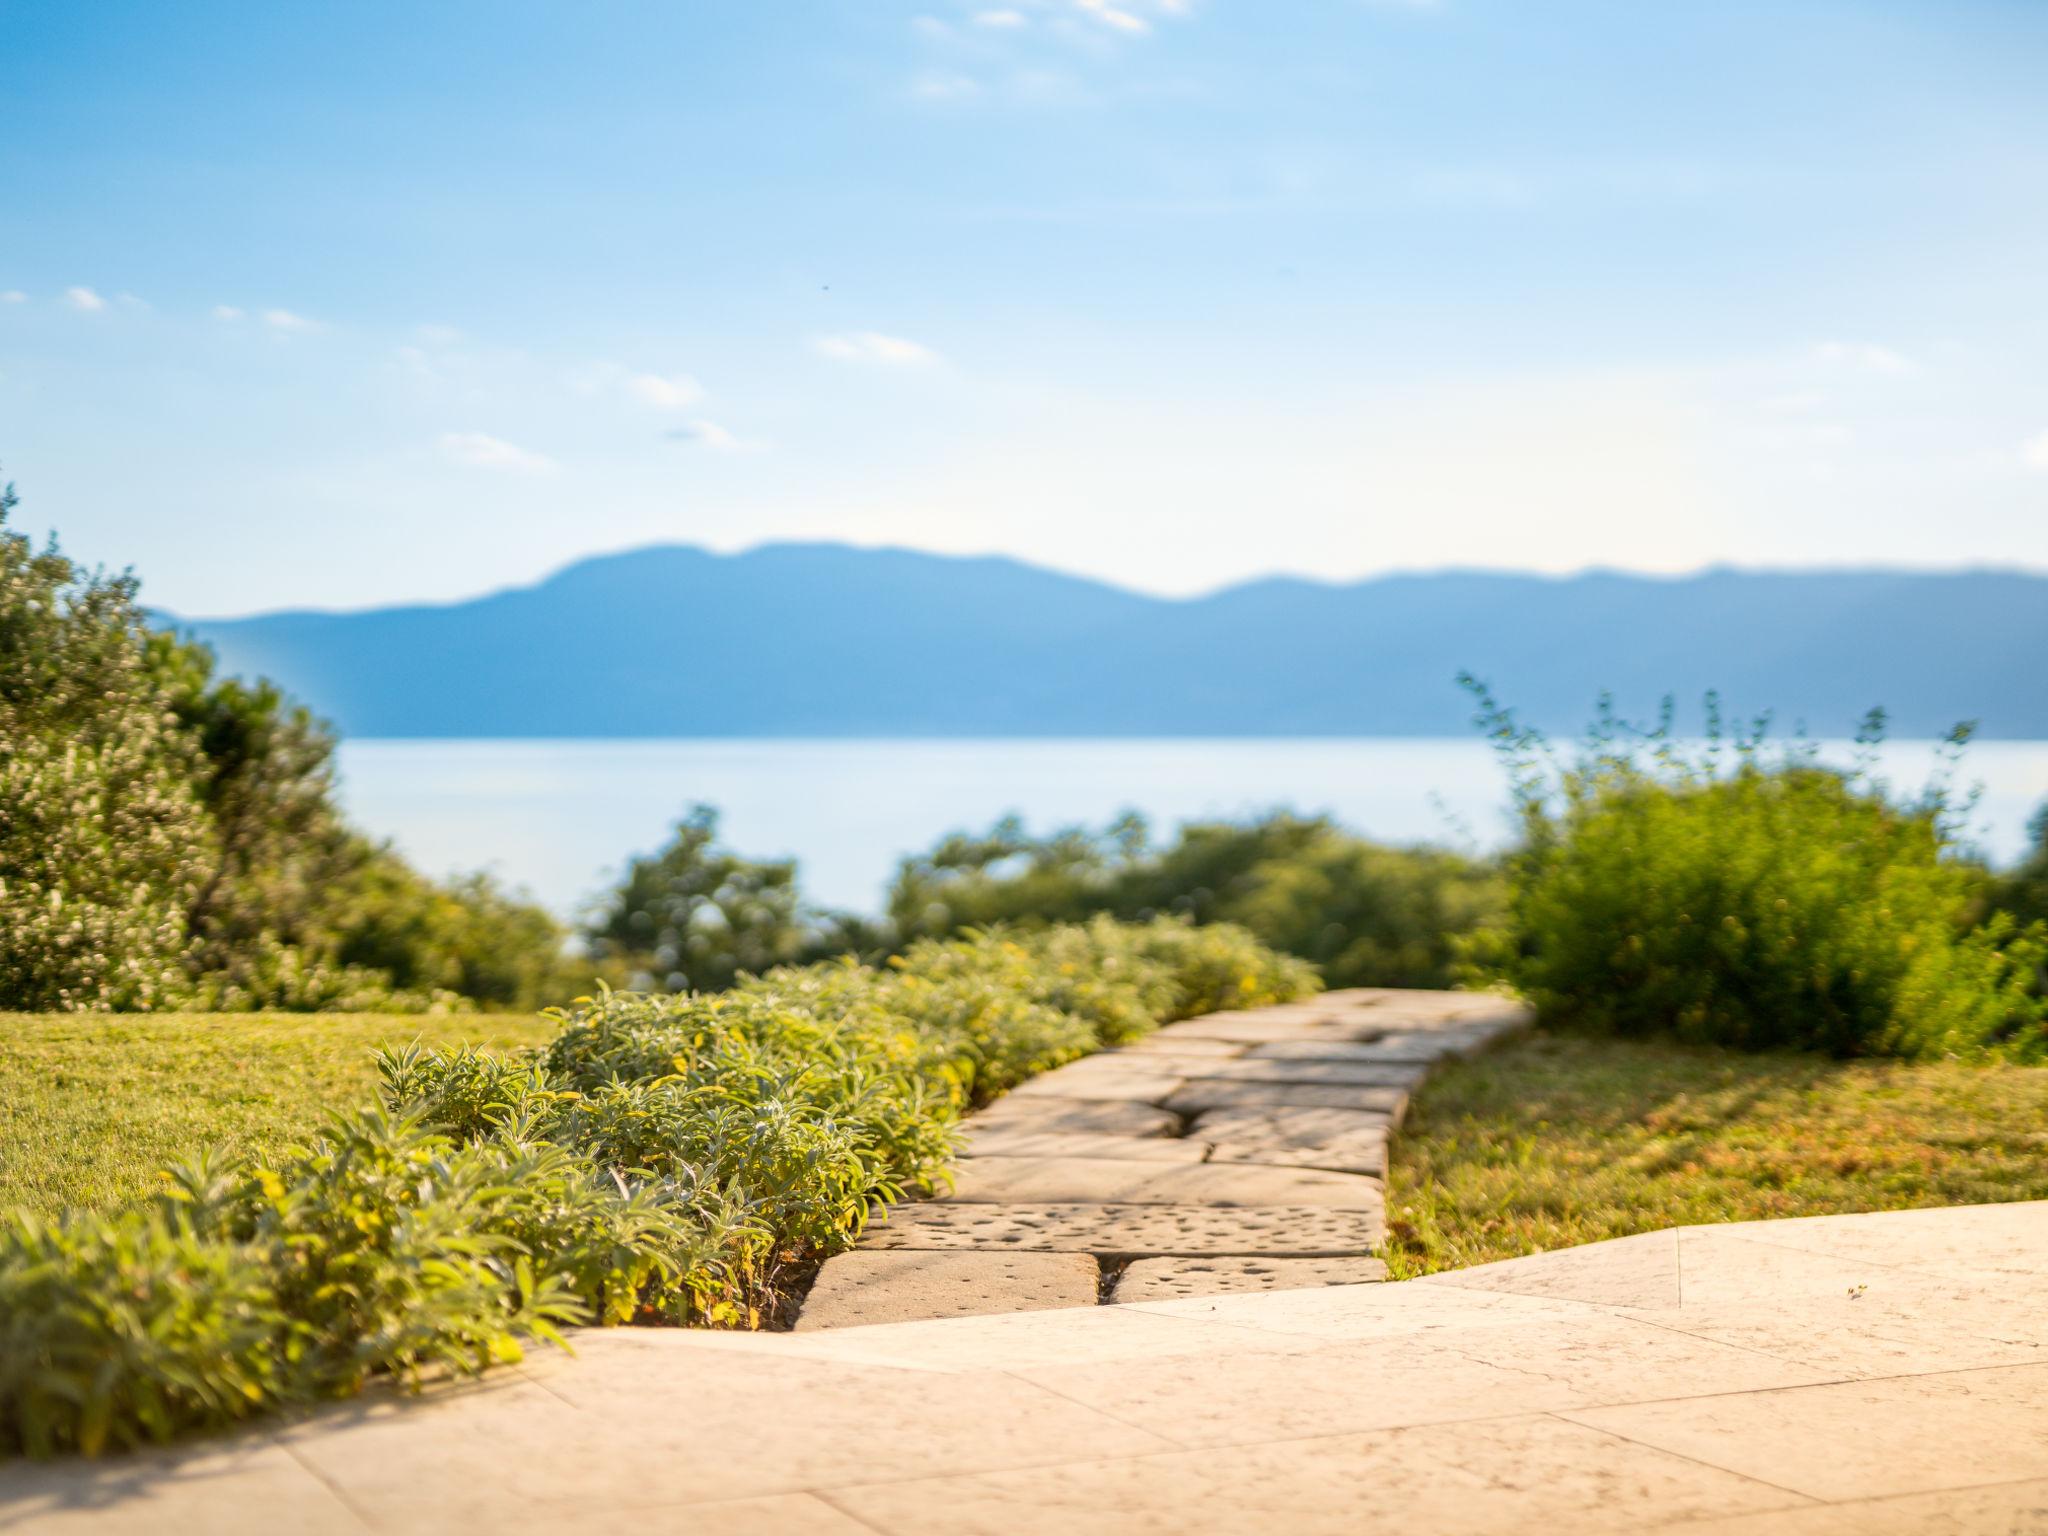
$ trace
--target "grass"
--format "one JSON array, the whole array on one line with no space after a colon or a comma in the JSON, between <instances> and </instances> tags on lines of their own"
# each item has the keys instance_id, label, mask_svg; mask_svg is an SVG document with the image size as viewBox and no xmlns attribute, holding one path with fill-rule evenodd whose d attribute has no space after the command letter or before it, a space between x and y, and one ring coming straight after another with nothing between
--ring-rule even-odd
<instances>
[{"instance_id":1,"label":"grass","mask_svg":"<svg viewBox=\"0 0 2048 1536\"><path fill-rule=\"evenodd\" d=\"M42 1015L0 1014L0 1209L21 1204L49 1215L71 1205L113 1210L155 1192L159 1170L210 1144L257 1153L277 1152L310 1131L324 1111L370 1100L376 1080L370 1052L383 1045L472 1043L502 1047L545 1043L556 1027L532 1015L421 1016L288 1014Z\"/></svg>"},{"instance_id":2,"label":"grass","mask_svg":"<svg viewBox=\"0 0 2048 1536\"><path fill-rule=\"evenodd\" d=\"M1438 1072L1418 1095L1394 1150L1389 1180L1389 1270L1402 1278L1670 1226L2048 1197L2048 1068L1865 1061L1537 1033Z\"/></svg>"}]
</instances>

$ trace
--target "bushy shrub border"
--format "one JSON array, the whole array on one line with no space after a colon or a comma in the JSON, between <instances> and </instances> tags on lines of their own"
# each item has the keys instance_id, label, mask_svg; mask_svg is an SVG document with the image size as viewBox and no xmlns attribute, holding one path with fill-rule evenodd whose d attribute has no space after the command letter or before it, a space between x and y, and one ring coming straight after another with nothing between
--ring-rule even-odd
<instances>
[{"instance_id":1,"label":"bushy shrub border","mask_svg":"<svg viewBox=\"0 0 2048 1536\"><path fill-rule=\"evenodd\" d=\"M761 1326L786 1312L796 1280L822 1257L851 1245L877 1209L943 1180L960 1114L1034 1073L1190 1014L1285 1000L1315 990L1313 970L1228 926L1088 924L920 943L882 971L844 962L771 972L721 995L604 994L561 1012L553 1043L525 1056L411 1049L382 1056L383 1104L334 1117L305 1148L273 1165L184 1167L149 1209L47 1222L17 1212L0 1229L0 1449L37 1455L125 1448L234 1422L279 1405L351 1393L373 1376L480 1371L575 1322Z\"/></svg>"}]
</instances>

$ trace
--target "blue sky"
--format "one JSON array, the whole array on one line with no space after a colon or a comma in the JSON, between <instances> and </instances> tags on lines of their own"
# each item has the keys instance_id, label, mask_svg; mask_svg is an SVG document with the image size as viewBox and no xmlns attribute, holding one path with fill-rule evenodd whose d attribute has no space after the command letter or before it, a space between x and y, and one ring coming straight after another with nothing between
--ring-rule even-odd
<instances>
[{"instance_id":1,"label":"blue sky","mask_svg":"<svg viewBox=\"0 0 2048 1536\"><path fill-rule=\"evenodd\" d=\"M78 556L141 569L153 601L193 615L457 596L533 577L579 554L649 542L824 538L1012 554L1158 591L1189 592L1276 569L1341 579L1393 568L2048 563L2048 7L2030 0L1533 3L1528 0L725 0L721 3L0 4L10 100L0 131L0 453L32 530L55 525Z\"/></svg>"}]
</instances>

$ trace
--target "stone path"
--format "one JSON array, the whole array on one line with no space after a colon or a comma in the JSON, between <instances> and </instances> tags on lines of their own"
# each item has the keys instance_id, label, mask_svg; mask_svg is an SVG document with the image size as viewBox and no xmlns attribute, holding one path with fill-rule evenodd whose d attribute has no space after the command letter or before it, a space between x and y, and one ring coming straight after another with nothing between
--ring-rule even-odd
<instances>
[{"instance_id":1,"label":"stone path","mask_svg":"<svg viewBox=\"0 0 2048 1536\"><path fill-rule=\"evenodd\" d=\"M406 1401L384 1392L228 1440L94 1464L0 1464L0 1524L14 1536L352 1536L487 1531L499 1536L607 1530L716 1536L1350 1536L1383 1529L1475 1536L1543 1531L1711 1536L1874 1536L2048 1532L2048 1202L1680 1229L1413 1281L1172 1300L773 1335L625 1329L578 1334L576 1359L551 1354L473 1387ZM1022 1252L1011 1262L1074 1261L1085 1255Z\"/></svg>"},{"instance_id":2,"label":"stone path","mask_svg":"<svg viewBox=\"0 0 2048 1536\"><path fill-rule=\"evenodd\" d=\"M1356 1283L1383 1279L1385 1145L1413 1090L1436 1064L1526 1025L1526 1011L1488 994L1356 988L1293 1004L1182 1020L1134 1045L1089 1057L1036 1078L970 1119L955 1188L941 1199L900 1206L868 1232L860 1249L825 1264L799 1316L799 1330L1235 1292Z\"/></svg>"}]
</instances>

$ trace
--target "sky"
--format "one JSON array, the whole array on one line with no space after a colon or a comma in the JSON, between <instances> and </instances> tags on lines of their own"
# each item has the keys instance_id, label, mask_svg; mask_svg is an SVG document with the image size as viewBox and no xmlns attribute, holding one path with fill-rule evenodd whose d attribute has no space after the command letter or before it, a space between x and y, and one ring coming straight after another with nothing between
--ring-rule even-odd
<instances>
[{"instance_id":1,"label":"sky","mask_svg":"<svg viewBox=\"0 0 2048 1536\"><path fill-rule=\"evenodd\" d=\"M532 579L583 554L647 544L826 539L1014 556L1167 594L1278 572L1347 580L1393 569L2048 564L2048 7L2037 0L915 0L246 3L0 0L0 465L24 497L16 523L88 561L138 569L150 602L190 616L450 599Z\"/></svg>"}]
</instances>

